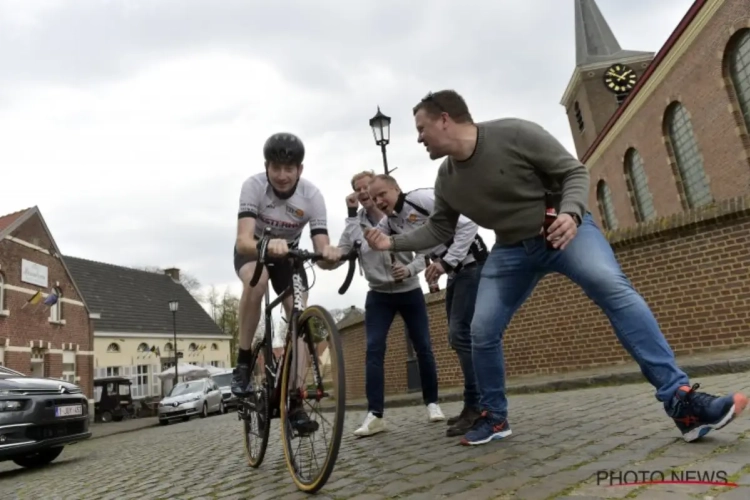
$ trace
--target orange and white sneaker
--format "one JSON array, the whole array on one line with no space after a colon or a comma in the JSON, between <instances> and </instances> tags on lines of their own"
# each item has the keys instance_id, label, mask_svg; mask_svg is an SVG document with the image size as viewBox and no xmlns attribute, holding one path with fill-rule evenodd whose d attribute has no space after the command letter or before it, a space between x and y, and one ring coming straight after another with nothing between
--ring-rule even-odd
<instances>
[{"instance_id":1,"label":"orange and white sneaker","mask_svg":"<svg viewBox=\"0 0 750 500\"><path fill-rule=\"evenodd\" d=\"M461 445L472 446L486 444L492 441L503 439L511 435L512 431L508 423L507 419L494 415L487 411L483 411L480 416L475 420L473 425L469 431L465 434L461 441Z\"/></svg>"},{"instance_id":2,"label":"orange and white sneaker","mask_svg":"<svg viewBox=\"0 0 750 500\"><path fill-rule=\"evenodd\" d=\"M665 403L665 409L683 435L683 439L687 442L698 440L713 430L721 429L742 413L748 402L748 397L741 393L736 393L725 396L718 396L696 391L701 385L695 383L692 387L684 386L678 389L671 401Z\"/></svg>"}]
</instances>

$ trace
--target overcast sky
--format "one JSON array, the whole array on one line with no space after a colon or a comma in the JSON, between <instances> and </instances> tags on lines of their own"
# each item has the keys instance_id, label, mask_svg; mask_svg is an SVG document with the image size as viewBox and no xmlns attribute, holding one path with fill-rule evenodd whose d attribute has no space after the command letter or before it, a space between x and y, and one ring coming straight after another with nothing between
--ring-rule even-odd
<instances>
[{"instance_id":1,"label":"overcast sky","mask_svg":"<svg viewBox=\"0 0 750 500\"><path fill-rule=\"evenodd\" d=\"M432 186L439 162L432 162L417 141L410 108L428 92L451 87L464 95L476 121L512 116L538 121L575 152L564 108L559 103L574 67L574 0L465 0L355 1L165 0L1 0L0 9L0 215L37 204L64 254L127 266L176 266L196 276L203 285L241 290L231 263L241 182L263 169L262 144L270 133L285 130L300 134L307 147L304 175L323 191L328 205L330 234L336 243L343 228L350 175L363 169L382 170L382 159L367 122L378 106L393 119L388 160L404 190ZM693 2L689 0L597 0L623 48L657 52ZM364 306L367 283L359 276L345 297L336 292L346 273L344 267L334 272L317 271L310 301L332 307ZM483 230L488 245L495 238ZM306 231L304 247L311 248Z\"/></svg>"}]
</instances>

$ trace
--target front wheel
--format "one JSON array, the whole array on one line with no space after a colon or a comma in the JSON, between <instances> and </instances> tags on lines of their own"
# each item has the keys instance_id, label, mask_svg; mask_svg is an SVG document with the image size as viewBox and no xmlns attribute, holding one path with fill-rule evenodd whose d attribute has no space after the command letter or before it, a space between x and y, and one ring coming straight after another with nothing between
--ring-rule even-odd
<instances>
[{"instance_id":1,"label":"front wheel","mask_svg":"<svg viewBox=\"0 0 750 500\"><path fill-rule=\"evenodd\" d=\"M253 353L253 369L251 373L252 391L247 397L239 399L237 409L243 422L244 446L248 464L254 468L258 468L263 461L267 449L270 432L270 418L271 414L266 379L264 362L262 354L265 340L257 345Z\"/></svg>"},{"instance_id":2,"label":"front wheel","mask_svg":"<svg viewBox=\"0 0 750 500\"><path fill-rule=\"evenodd\" d=\"M327 310L319 306L310 306L300 315L297 326L298 332L298 341L296 346L287 343L281 382L280 421L284 454L288 469L298 490L308 493L315 493L325 485L334 468L342 438L345 414L345 377L344 360L340 336L333 319ZM317 446L323 446L321 451L312 451ZM331 426L330 430L320 429L324 426ZM298 445L292 442L299 438ZM304 458L295 455L306 454Z\"/></svg>"}]
</instances>

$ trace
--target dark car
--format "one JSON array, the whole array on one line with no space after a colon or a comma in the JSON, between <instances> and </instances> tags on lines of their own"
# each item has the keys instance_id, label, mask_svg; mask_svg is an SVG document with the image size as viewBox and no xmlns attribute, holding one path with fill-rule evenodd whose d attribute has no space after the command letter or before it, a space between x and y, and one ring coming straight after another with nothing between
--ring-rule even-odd
<instances>
[{"instance_id":1,"label":"dark car","mask_svg":"<svg viewBox=\"0 0 750 500\"><path fill-rule=\"evenodd\" d=\"M59 456L65 445L90 438L88 401L79 386L60 380L45 378L33 378L0 366L0 461L12 460L18 465L24 467L40 467L48 464Z\"/></svg>"}]
</instances>

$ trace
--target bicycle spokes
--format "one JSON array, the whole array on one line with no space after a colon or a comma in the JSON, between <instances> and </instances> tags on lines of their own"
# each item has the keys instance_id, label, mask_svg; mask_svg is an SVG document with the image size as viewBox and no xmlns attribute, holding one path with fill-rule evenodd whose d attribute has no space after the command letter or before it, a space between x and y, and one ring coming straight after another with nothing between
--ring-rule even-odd
<instances>
[{"instance_id":1,"label":"bicycle spokes","mask_svg":"<svg viewBox=\"0 0 750 500\"><path fill-rule=\"evenodd\" d=\"M243 422L245 449L249 464L253 467L257 467L262 463L268 442L270 426L270 406L262 356L260 348L256 350L255 362L250 376L251 388L250 394L239 402L238 416Z\"/></svg>"},{"instance_id":2,"label":"bicycle spokes","mask_svg":"<svg viewBox=\"0 0 750 500\"><path fill-rule=\"evenodd\" d=\"M289 410L285 423L290 439L289 448L296 473L301 481L315 481L320 475L328 460L336 421L334 413L336 409L336 371L339 367L331 361L328 326L325 321L313 315L301 325L296 348L291 363L295 363L296 381L290 381L287 405Z\"/></svg>"}]
</instances>

